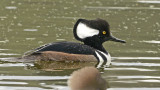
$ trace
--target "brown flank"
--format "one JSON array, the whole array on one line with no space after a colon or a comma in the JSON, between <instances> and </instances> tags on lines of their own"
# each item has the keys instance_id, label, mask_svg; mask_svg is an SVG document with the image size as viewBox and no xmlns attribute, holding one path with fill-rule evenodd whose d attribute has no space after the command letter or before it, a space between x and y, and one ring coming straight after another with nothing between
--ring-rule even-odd
<instances>
[{"instance_id":1,"label":"brown flank","mask_svg":"<svg viewBox=\"0 0 160 90\"><path fill-rule=\"evenodd\" d=\"M61 61L97 61L96 57L93 55L78 54L71 54L62 52L50 51L43 51L45 52L36 53L38 54L33 54L26 56L25 56L22 58L29 59L42 60L46 60Z\"/></svg>"}]
</instances>

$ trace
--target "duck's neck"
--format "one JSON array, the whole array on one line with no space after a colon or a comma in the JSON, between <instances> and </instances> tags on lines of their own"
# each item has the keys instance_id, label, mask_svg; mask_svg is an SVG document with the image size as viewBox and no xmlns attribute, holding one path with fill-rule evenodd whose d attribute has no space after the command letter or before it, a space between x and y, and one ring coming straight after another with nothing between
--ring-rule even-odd
<instances>
[{"instance_id":1,"label":"duck's neck","mask_svg":"<svg viewBox=\"0 0 160 90\"><path fill-rule=\"evenodd\" d=\"M103 52L107 53L107 52L103 46L102 43L93 41L88 41L84 42L84 44L94 48Z\"/></svg>"}]
</instances>

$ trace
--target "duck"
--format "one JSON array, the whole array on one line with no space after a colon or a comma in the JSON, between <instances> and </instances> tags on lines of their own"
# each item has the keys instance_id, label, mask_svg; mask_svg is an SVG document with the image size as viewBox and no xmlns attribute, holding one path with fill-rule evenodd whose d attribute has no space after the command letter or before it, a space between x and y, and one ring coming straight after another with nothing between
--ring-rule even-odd
<instances>
[{"instance_id":1,"label":"duck","mask_svg":"<svg viewBox=\"0 0 160 90\"><path fill-rule=\"evenodd\" d=\"M90 66L86 66L88 67L84 67L73 72L68 80L68 82L67 83L70 89L71 90L107 90L105 89L109 88L109 86L106 80L103 78L102 77L100 73L97 68Z\"/></svg>"},{"instance_id":2,"label":"duck","mask_svg":"<svg viewBox=\"0 0 160 90\"><path fill-rule=\"evenodd\" d=\"M61 61L77 61L92 62L96 62L105 63L106 65L110 65L111 61L111 57L109 53L106 51L103 45L104 42L109 41L113 41L122 43L126 43L125 40L122 40L117 38L112 35L110 31L110 27L109 23L105 20L99 18L97 19L92 20L82 19L78 19L73 28L73 34L76 40L77 40L83 43L81 43L65 41L49 43L44 45L25 53L23 57L21 58L27 59L42 60Z\"/></svg>"}]
</instances>

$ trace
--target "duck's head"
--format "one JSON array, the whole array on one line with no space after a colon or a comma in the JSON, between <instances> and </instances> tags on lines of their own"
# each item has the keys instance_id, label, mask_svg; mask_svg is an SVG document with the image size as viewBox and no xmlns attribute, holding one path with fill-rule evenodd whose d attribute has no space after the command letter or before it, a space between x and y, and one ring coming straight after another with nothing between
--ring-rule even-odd
<instances>
[{"instance_id":1,"label":"duck's head","mask_svg":"<svg viewBox=\"0 0 160 90\"><path fill-rule=\"evenodd\" d=\"M79 19L74 26L74 28L73 32L76 39L85 43L89 43L87 42L94 43L92 42L96 43L100 43L101 44L106 41L112 41L124 43L126 42L123 40L119 40L121 39L116 38L111 34L109 25L107 21L100 19L93 20Z\"/></svg>"}]
</instances>

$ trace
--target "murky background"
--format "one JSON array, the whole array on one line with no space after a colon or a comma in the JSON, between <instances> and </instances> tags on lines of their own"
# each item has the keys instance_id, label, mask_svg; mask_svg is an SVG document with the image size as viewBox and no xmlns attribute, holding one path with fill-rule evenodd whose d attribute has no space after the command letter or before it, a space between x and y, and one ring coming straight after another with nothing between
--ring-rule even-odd
<instances>
[{"instance_id":1,"label":"murky background","mask_svg":"<svg viewBox=\"0 0 160 90\"><path fill-rule=\"evenodd\" d=\"M69 63L47 62L18 62L13 59L8 60L9 57L20 57L27 51L35 48L41 45L52 42L63 41L70 41L79 42L74 39L72 32L73 26L77 19L82 18L88 19L92 19L101 18L106 20L110 23L111 29L112 34L117 37L125 40L128 42L124 44L113 42L108 42L104 43L105 48L111 55L113 60L112 65L108 68L98 68L102 75L107 81L109 86L109 90L129 90L127 89L136 90L160 90L160 18L160 0L78 0L12 0L1 0L0 3L0 89L3 90L38 90L49 89L64 90L69 89L67 86L67 81L69 78L71 73L79 68L87 66L95 66L97 63Z\"/></svg>"}]
</instances>

